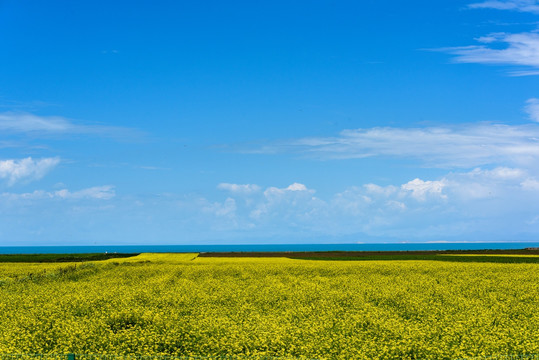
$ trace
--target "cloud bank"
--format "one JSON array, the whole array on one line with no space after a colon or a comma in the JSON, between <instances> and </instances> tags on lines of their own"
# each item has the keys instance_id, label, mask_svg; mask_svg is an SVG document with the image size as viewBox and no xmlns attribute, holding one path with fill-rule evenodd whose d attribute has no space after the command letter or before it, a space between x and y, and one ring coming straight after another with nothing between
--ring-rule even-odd
<instances>
[{"instance_id":1,"label":"cloud bank","mask_svg":"<svg viewBox=\"0 0 539 360\"><path fill-rule=\"evenodd\" d=\"M295 183L285 187L269 187L248 196L228 193L226 199L219 201L209 201L203 198L183 205L191 209L191 215L210 229L223 235L232 234L236 236L323 236L338 237L354 235L361 237L381 237L411 241L436 240L458 237L463 241L498 240L502 237L514 237L506 240L514 240L521 230L537 233L538 229L533 221L539 213L539 180L523 168L496 167L491 169L477 168L470 171L449 173L438 179L412 179L402 184L382 185L369 183L350 187L327 198L318 197L315 190L303 184ZM475 236L480 232L484 238L467 239L466 235Z\"/></svg>"},{"instance_id":2,"label":"cloud bank","mask_svg":"<svg viewBox=\"0 0 539 360\"><path fill-rule=\"evenodd\" d=\"M310 186L296 182L283 186L265 186L250 184L238 184L216 185L222 192L211 198L196 195L166 194L151 196L116 196L113 186L101 186L78 190L37 191L25 193L0 193L0 229L14 238L36 242L35 233L40 234L39 239L64 239L75 234L81 242L96 238L113 243L122 242L190 243L203 241L218 242L246 242L251 243L283 240L288 242L341 241L402 241L411 242L436 241L533 241L539 233L539 177L522 168L514 167L494 167L458 172L450 172L438 178L412 178L401 183L385 184L366 183L348 187L322 197ZM234 189L253 189L257 191L234 191Z\"/></svg>"}]
</instances>

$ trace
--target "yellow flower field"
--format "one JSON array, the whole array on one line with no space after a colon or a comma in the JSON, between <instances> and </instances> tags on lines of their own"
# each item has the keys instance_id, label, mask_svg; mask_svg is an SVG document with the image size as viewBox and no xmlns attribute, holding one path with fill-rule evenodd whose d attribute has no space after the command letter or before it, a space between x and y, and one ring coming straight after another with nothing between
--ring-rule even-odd
<instances>
[{"instance_id":1,"label":"yellow flower field","mask_svg":"<svg viewBox=\"0 0 539 360\"><path fill-rule=\"evenodd\" d=\"M82 263L44 264L0 263L0 353L67 353L213 355L235 354L289 356L322 359L451 359L484 355L539 353L539 263L487 263L415 260L403 261L321 261L278 258L202 258L192 254L142 254L137 257Z\"/></svg>"}]
</instances>

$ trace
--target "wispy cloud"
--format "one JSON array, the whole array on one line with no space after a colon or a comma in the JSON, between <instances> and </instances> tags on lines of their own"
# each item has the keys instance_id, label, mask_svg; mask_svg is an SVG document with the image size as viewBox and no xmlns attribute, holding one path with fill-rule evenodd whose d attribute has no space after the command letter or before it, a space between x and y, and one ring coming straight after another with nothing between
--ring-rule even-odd
<instances>
[{"instance_id":1,"label":"wispy cloud","mask_svg":"<svg viewBox=\"0 0 539 360\"><path fill-rule=\"evenodd\" d=\"M539 126L534 124L514 125L481 123L475 124L418 128L376 127L372 128L344 130L336 137L316 137L295 139L271 143L255 148L242 149L241 152L256 153L292 153L324 160L333 159L347 159L383 156L417 159L429 166L440 167L473 167L489 164L499 164L528 163L539 159Z\"/></svg>"},{"instance_id":2,"label":"wispy cloud","mask_svg":"<svg viewBox=\"0 0 539 360\"><path fill-rule=\"evenodd\" d=\"M42 190L38 190L28 193L9 193L7 192L0 194L4 199L15 200L35 200L58 199L71 200L90 199L107 200L112 199L115 195L114 186L110 185L106 185L104 186L100 186L92 187L76 191L71 191L67 189L63 189L51 192Z\"/></svg>"},{"instance_id":3,"label":"wispy cloud","mask_svg":"<svg viewBox=\"0 0 539 360\"><path fill-rule=\"evenodd\" d=\"M467 6L470 8L486 8L502 10L511 10L524 12L539 13L539 2L535 0L488 0L483 2L473 3Z\"/></svg>"},{"instance_id":4,"label":"wispy cloud","mask_svg":"<svg viewBox=\"0 0 539 360\"><path fill-rule=\"evenodd\" d=\"M35 160L30 157L27 158L18 160L12 159L0 161L0 179L6 179L9 186L13 185L18 182L24 181L23 182L36 180L40 179L60 163L60 159L56 157L54 158L46 158Z\"/></svg>"},{"instance_id":5,"label":"wispy cloud","mask_svg":"<svg viewBox=\"0 0 539 360\"><path fill-rule=\"evenodd\" d=\"M516 33L507 33L503 32L493 33L477 38L478 45L474 45L442 48L435 50L446 52L455 56L453 60L460 63L471 63L501 65L520 67L509 71L509 75L514 76L526 76L539 75L539 33L536 31ZM524 12L539 13L539 2L535 0L489 0L473 3L468 5L469 8L476 9L486 8L504 10L510 10Z\"/></svg>"},{"instance_id":6,"label":"wispy cloud","mask_svg":"<svg viewBox=\"0 0 539 360\"><path fill-rule=\"evenodd\" d=\"M32 101L20 101L7 98L3 96L0 96L0 109L7 109L12 110L16 109L20 111L34 111L37 109L45 107L56 106L55 104L43 101L36 100Z\"/></svg>"},{"instance_id":7,"label":"wispy cloud","mask_svg":"<svg viewBox=\"0 0 539 360\"><path fill-rule=\"evenodd\" d=\"M455 56L453 60L460 63L471 63L521 66L527 67L527 69L510 71L509 75L518 76L539 75L539 33L533 32L525 32L516 34L504 33L494 33L475 39L482 45L476 45L457 47L450 47L438 49L440 51L446 52ZM498 45L503 45L500 49Z\"/></svg>"},{"instance_id":8,"label":"wispy cloud","mask_svg":"<svg viewBox=\"0 0 539 360\"><path fill-rule=\"evenodd\" d=\"M528 114L531 120L538 122L539 122L539 99L537 98L531 98L527 100L525 110Z\"/></svg>"},{"instance_id":9,"label":"wispy cloud","mask_svg":"<svg viewBox=\"0 0 539 360\"><path fill-rule=\"evenodd\" d=\"M129 128L103 125L78 123L65 117L55 116L40 116L25 112L4 112L0 114L0 131L7 133L25 133L33 135L71 134L88 134L112 137L125 137L140 136L140 132L134 129Z\"/></svg>"}]
</instances>

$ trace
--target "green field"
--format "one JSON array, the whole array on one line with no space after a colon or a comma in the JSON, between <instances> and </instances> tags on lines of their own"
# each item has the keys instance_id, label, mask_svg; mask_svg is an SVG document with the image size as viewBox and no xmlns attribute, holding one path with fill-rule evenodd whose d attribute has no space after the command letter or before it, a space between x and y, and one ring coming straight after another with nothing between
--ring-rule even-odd
<instances>
[{"instance_id":1,"label":"green field","mask_svg":"<svg viewBox=\"0 0 539 360\"><path fill-rule=\"evenodd\" d=\"M413 254L366 257L313 255L301 258L287 257L210 257L204 254L141 254L136 256L78 263L0 263L0 353L60 353L218 355L232 354L289 356L322 359L452 359L484 355L523 354L539 353L539 256L519 253L468 254Z\"/></svg>"}]
</instances>

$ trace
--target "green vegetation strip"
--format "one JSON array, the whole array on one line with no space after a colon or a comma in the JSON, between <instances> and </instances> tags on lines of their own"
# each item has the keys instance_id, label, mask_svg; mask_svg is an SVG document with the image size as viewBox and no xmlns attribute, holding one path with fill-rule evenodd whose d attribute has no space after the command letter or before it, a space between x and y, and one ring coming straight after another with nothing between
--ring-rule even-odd
<instances>
[{"instance_id":1,"label":"green vegetation strip","mask_svg":"<svg viewBox=\"0 0 539 360\"><path fill-rule=\"evenodd\" d=\"M44 263L67 262L73 262L96 261L118 258L125 258L139 255L140 254L124 253L90 253L86 254L0 254L0 262L19 263L23 262L30 263Z\"/></svg>"},{"instance_id":2,"label":"green vegetation strip","mask_svg":"<svg viewBox=\"0 0 539 360\"><path fill-rule=\"evenodd\" d=\"M217 258L284 258L310 260L345 261L370 260L382 261L405 260L424 260L456 262L483 262L506 263L539 263L539 250L535 249L516 249L512 250L459 250L437 251L338 251L312 252L212 252L200 253L198 257Z\"/></svg>"}]
</instances>

